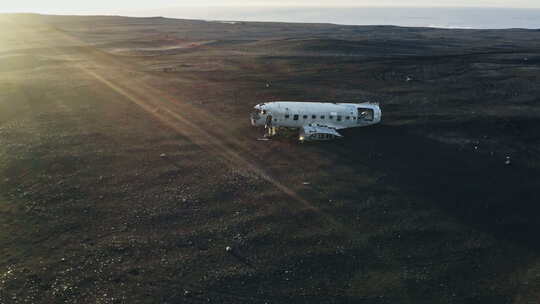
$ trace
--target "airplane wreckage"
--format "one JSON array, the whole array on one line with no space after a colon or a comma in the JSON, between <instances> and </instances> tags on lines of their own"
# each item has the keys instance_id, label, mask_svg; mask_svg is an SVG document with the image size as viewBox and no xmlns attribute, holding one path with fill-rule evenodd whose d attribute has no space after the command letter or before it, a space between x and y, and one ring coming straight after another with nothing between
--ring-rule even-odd
<instances>
[{"instance_id":1,"label":"airplane wreckage","mask_svg":"<svg viewBox=\"0 0 540 304\"><path fill-rule=\"evenodd\" d=\"M266 130L265 138L274 136L285 130L298 130L298 138L300 142L317 141L325 141L342 137L338 130L349 128L370 126L381 122L382 111L377 103L332 103L310 102L278 101L275 102L269 102L256 105L251 115L251 124L254 126L264 126Z\"/></svg>"}]
</instances>

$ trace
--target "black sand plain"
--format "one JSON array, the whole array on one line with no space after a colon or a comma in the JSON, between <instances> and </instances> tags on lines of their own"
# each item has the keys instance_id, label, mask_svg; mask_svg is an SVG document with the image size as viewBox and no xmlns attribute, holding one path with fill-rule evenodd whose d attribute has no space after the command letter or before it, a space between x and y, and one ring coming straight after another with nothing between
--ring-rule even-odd
<instances>
[{"instance_id":1,"label":"black sand plain","mask_svg":"<svg viewBox=\"0 0 540 304\"><path fill-rule=\"evenodd\" d=\"M149 18L0 15L0 303L540 303L540 30L476 30L270 23L229 23ZM249 126L248 115L253 105L269 100L378 101L383 109L382 125L346 131L342 141L301 145L290 139L256 141L263 132Z\"/></svg>"}]
</instances>

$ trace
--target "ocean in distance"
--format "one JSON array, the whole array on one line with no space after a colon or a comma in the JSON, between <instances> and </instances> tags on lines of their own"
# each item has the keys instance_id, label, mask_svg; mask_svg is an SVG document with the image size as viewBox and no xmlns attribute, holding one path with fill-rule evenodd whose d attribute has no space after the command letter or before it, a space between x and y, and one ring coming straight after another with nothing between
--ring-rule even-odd
<instances>
[{"instance_id":1,"label":"ocean in distance","mask_svg":"<svg viewBox=\"0 0 540 304\"><path fill-rule=\"evenodd\" d=\"M330 23L348 25L391 25L413 27L465 28L472 29L490 29L517 28L540 29L540 9L486 8L407 8L375 7L335 8L325 7L321 8L313 7L223 7L195 8L171 8L167 9L139 11L128 15L145 16L158 16L178 18L231 21L259 21L282 22L321 23Z\"/></svg>"}]
</instances>

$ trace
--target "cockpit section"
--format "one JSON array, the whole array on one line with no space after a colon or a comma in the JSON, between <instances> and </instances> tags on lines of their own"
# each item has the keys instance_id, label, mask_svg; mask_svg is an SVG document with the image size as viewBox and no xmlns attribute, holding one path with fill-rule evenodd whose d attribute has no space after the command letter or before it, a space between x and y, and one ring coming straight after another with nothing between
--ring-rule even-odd
<instances>
[{"instance_id":1,"label":"cockpit section","mask_svg":"<svg viewBox=\"0 0 540 304\"><path fill-rule=\"evenodd\" d=\"M263 103L255 106L250 115L251 124L254 126L260 126L265 125L267 119L268 113L267 109L265 109L265 104Z\"/></svg>"},{"instance_id":2,"label":"cockpit section","mask_svg":"<svg viewBox=\"0 0 540 304\"><path fill-rule=\"evenodd\" d=\"M251 112L250 116L252 121L256 121L260 119L261 118L260 115L261 111L259 110L255 110Z\"/></svg>"}]
</instances>

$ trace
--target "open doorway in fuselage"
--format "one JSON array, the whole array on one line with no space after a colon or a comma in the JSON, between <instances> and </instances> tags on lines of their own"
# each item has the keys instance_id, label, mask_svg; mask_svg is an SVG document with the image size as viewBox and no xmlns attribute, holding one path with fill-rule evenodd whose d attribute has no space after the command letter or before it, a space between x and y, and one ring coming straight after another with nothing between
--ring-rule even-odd
<instances>
[{"instance_id":1,"label":"open doorway in fuselage","mask_svg":"<svg viewBox=\"0 0 540 304\"><path fill-rule=\"evenodd\" d=\"M359 124L366 122L373 122L374 120L374 110L370 108L357 108L358 113L358 117L357 122Z\"/></svg>"},{"instance_id":2,"label":"open doorway in fuselage","mask_svg":"<svg viewBox=\"0 0 540 304\"><path fill-rule=\"evenodd\" d=\"M272 125L272 115L268 115L266 119L265 126L267 127L271 127Z\"/></svg>"}]
</instances>

